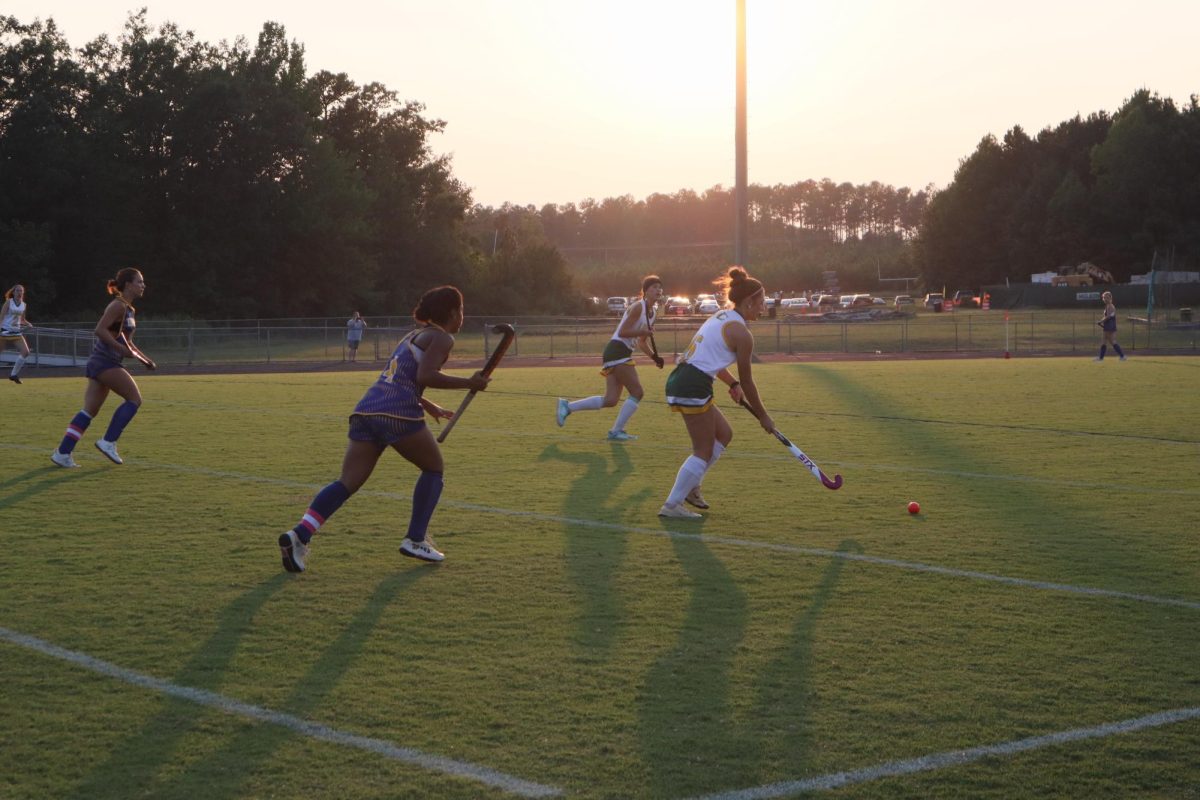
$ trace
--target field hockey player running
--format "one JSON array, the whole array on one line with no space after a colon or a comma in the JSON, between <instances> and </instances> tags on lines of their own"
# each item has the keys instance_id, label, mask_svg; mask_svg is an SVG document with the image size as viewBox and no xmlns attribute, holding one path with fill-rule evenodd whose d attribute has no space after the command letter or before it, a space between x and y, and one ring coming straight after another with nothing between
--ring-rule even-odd
<instances>
[{"instance_id":1,"label":"field hockey player running","mask_svg":"<svg viewBox=\"0 0 1200 800\"><path fill-rule=\"evenodd\" d=\"M442 492L444 466L441 451L424 419L425 412L437 419L451 419L455 414L422 397L425 388L483 391L491 379L478 372L469 378L452 377L441 371L454 345L454 335L463 325L463 300L461 292L453 286L441 286L424 293L412 315L420 326L401 340L385 369L356 406L349 419L348 442L339 479L320 490L296 526L278 537L284 568L290 572L304 572L311 537L369 478L383 452L389 446L421 470L414 491L409 528L399 550L403 555L429 562L441 562L444 556L427 536L427 529Z\"/></svg>"},{"instance_id":2,"label":"field hockey player running","mask_svg":"<svg viewBox=\"0 0 1200 800\"><path fill-rule=\"evenodd\" d=\"M638 438L626 432L625 427L637 410L644 393L633 361L633 350L638 348L654 361L659 369L663 368L664 360L651 349L647 341L653 333L654 309L663 291L661 279L655 275L649 275L642 280L642 298L629 306L602 354L603 367L601 373L606 379L605 394L593 396L570 402L565 398L558 398L556 420L559 427L563 426L568 416L574 412L612 407L616 405L624 388L629 395L623 403L614 423L607 435L607 440L621 442Z\"/></svg>"},{"instance_id":3,"label":"field hockey player running","mask_svg":"<svg viewBox=\"0 0 1200 800\"><path fill-rule=\"evenodd\" d=\"M146 286L142 273L134 267L122 268L107 284L108 293L114 297L106 308L94 331L96 340L85 368L87 380L83 408L70 422L60 445L51 455L51 459L58 467L79 467L71 453L112 390L125 400L115 411L105 435L94 444L103 455L116 464L124 463L115 446L123 431L139 410L142 400L137 384L123 365L124 357L134 358L150 370L156 369L156 364L132 343L136 326L134 302L143 296Z\"/></svg>"},{"instance_id":4,"label":"field hockey player running","mask_svg":"<svg viewBox=\"0 0 1200 800\"><path fill-rule=\"evenodd\" d=\"M5 293L3 304L0 308L0 350L11 344L17 349L18 354L8 380L21 385L19 374L31 352L23 334L23 329L34 327L25 317L27 306L25 300L25 287L18 283Z\"/></svg>"},{"instance_id":5,"label":"field hockey player running","mask_svg":"<svg viewBox=\"0 0 1200 800\"><path fill-rule=\"evenodd\" d=\"M754 411L765 431L772 434L775 425L762 403L750 369L755 340L745 322L756 320L765 309L765 292L762 284L735 265L715 284L724 290L728 299L727 308L712 315L698 330L681 360L666 381L667 401L672 410L682 414L692 445L692 454L683 462L669 495L658 513L664 517L699 519L702 515L684 507L684 500L700 508L708 508L699 491L704 476L732 441L732 428L714 402L713 383L716 377L729 386L730 396L736 402L746 401ZM738 376L736 380L727 368L736 361Z\"/></svg>"}]
</instances>

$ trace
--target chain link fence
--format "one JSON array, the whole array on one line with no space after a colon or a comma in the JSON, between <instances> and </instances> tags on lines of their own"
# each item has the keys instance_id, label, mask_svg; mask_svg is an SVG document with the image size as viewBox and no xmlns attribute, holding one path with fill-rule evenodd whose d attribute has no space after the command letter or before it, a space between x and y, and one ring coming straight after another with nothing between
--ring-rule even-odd
<instances>
[{"instance_id":1,"label":"chain link fence","mask_svg":"<svg viewBox=\"0 0 1200 800\"><path fill-rule=\"evenodd\" d=\"M986 354L1068 354L1090 352L1099 346L1101 335L1092 312L1059 311L993 312L916 313L866 321L831 321L815 315L761 319L750 324L758 353L799 355L951 353ZM344 319L299 319L293 320L181 321L141 321L134 341L162 366L209 366L290 363L307 364L348 362L349 356ZM616 318L488 317L469 317L457 337L456 358L484 358L496 342L489 328L499 322L511 323L518 332L509 356L549 359L599 355L616 328ZM93 346L93 325L54 324L36 327L25 334L32 351L28 367L83 366ZM1118 340L1127 351L1200 353L1200 322L1152 323L1127 317L1121 323ZM356 357L359 362L386 361L399 340L414 327L410 318L371 318ZM684 351L704 316L660 318L655 325L655 339L664 358ZM11 362L17 353L10 347L0 357Z\"/></svg>"}]
</instances>

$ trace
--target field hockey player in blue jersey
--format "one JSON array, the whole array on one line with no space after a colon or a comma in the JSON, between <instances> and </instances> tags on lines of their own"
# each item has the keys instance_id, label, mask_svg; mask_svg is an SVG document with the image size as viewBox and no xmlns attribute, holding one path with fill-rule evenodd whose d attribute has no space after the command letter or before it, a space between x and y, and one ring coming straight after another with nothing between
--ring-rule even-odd
<instances>
[{"instance_id":1,"label":"field hockey player in blue jersey","mask_svg":"<svg viewBox=\"0 0 1200 800\"><path fill-rule=\"evenodd\" d=\"M349 437L340 478L319 491L297 525L277 538L284 568L290 572L305 572L311 536L367 481L385 449L390 447L421 470L414 490L410 523L399 550L403 555L429 562L441 562L444 558L427 535L427 529L442 492L444 466L441 451L423 416L450 420L455 414L422 397L425 388L483 391L491 379L478 372L469 378L452 377L441 371L454 345L454 336L463 324L463 300L461 292L453 286L440 286L425 293L412 314L420 326L401 340L384 371L357 404L349 419Z\"/></svg>"},{"instance_id":2,"label":"field hockey player in blue jersey","mask_svg":"<svg viewBox=\"0 0 1200 800\"><path fill-rule=\"evenodd\" d=\"M95 447L107 458L117 465L124 462L118 453L116 443L123 431L139 410L142 400L138 386L123 364L125 357L133 358L151 370L157 369L155 363L132 343L136 327L134 302L143 296L146 286L142 273L137 268L127 267L120 270L107 284L107 290L112 297L94 331L96 340L84 370L88 380L82 410L72 419L59 446L51 455L51 461L61 467L71 468L80 466L73 459L73 450L111 392L116 392L124 401L115 411L103 439L96 440Z\"/></svg>"}]
</instances>

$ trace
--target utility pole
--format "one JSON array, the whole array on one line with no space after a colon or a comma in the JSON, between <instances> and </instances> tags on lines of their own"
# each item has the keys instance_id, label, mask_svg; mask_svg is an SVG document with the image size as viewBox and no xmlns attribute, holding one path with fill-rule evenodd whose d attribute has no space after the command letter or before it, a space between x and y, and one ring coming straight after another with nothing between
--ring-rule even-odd
<instances>
[{"instance_id":1,"label":"utility pole","mask_svg":"<svg viewBox=\"0 0 1200 800\"><path fill-rule=\"evenodd\" d=\"M747 266L748 250L747 147L746 110L746 0L736 0L737 24L736 44L735 181L734 204L735 208L735 235L734 260L737 265Z\"/></svg>"}]
</instances>

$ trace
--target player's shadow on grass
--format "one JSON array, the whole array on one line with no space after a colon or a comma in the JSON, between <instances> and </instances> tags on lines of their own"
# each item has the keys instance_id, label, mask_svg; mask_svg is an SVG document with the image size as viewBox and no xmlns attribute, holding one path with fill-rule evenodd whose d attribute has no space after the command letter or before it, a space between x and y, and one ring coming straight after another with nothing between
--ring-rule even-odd
<instances>
[{"instance_id":1,"label":"player's shadow on grass","mask_svg":"<svg viewBox=\"0 0 1200 800\"><path fill-rule=\"evenodd\" d=\"M183 738L188 734L197 718L211 712L182 699L169 698L162 700L163 708L140 732L114 748L105 762L98 764L76 789L72 796L81 800L105 797L121 798L156 793L150 790L154 772L172 763ZM218 613L216 629L194 655L173 677L172 683L217 692L239 647L242 638L263 606L286 582L287 574L279 574L242 594Z\"/></svg>"},{"instance_id":2,"label":"player's shadow on grass","mask_svg":"<svg viewBox=\"0 0 1200 800\"><path fill-rule=\"evenodd\" d=\"M713 555L705 541L672 537L671 544L686 577L683 583L691 592L675 646L650 666L637 699L642 760L649 771L647 784L653 797L678 797L704 793L710 786L714 759L735 769L737 764L753 760L753 748L759 744L734 736L733 695L744 690L733 671L734 658L743 640L747 623L747 598L721 560Z\"/></svg>"},{"instance_id":3,"label":"player's shadow on grass","mask_svg":"<svg viewBox=\"0 0 1200 800\"><path fill-rule=\"evenodd\" d=\"M805 608L797 617L785 646L778 655L754 680L757 710L748 717L755 729L745 737L755 743L754 758L759 765L758 774L750 774L748 782L730 787L757 785L769 780L778 780L777 766L785 764L790 778L803 775L819 742L814 742L810 721L810 707L816 694L812 677L815 636L818 624L827 607L848 564L844 558L831 558ZM843 540L837 549L840 553L861 553L862 549L854 540ZM774 766L776 772L768 772Z\"/></svg>"},{"instance_id":4,"label":"player's shadow on grass","mask_svg":"<svg viewBox=\"0 0 1200 800\"><path fill-rule=\"evenodd\" d=\"M56 487L68 481L93 480L106 474L104 470L89 470L85 471L66 469L54 465L29 471L0 482L0 493L4 493L0 498L0 510L4 509ZM5 493L11 487L22 487L9 493ZM34 482L38 478L45 479Z\"/></svg>"},{"instance_id":5,"label":"player's shadow on grass","mask_svg":"<svg viewBox=\"0 0 1200 800\"><path fill-rule=\"evenodd\" d=\"M890 403L876 388L850 379L846 372L814 364L798 365L807 382L827 388L840 402L844 411L860 415L878 431L875 449L882 452L895 448L905 453L910 464L938 467L947 494L976 501L980 507L972 511L972 528L1002 531L1006 541L1021 544L1018 564L1003 569L1020 571L1020 577L1069 583L1088 583L1128 591L1146 591L1146 586L1129 576L1178 574L1170 553L1143 548L1127 531L1099 534L1112 528L1103 505L1095 502L1095 494L1064 493L1062 487L1033 480L984 486L978 476L1005 469L989 459L987 449L967 444L950 430L907 417L914 409ZM996 568L985 561L960 566L988 570ZM900 425L916 426L919 436L902 429ZM1039 467L1026 465L1034 478ZM1040 430L1036 435L1044 439L1051 434ZM1001 560L1015 557L1001 552ZM1003 503L991 499L1003 496Z\"/></svg>"},{"instance_id":6,"label":"player's shadow on grass","mask_svg":"<svg viewBox=\"0 0 1200 800\"><path fill-rule=\"evenodd\" d=\"M165 699L163 711L92 773L73 795L77 798L152 796L156 798L217 798L242 796L244 781L283 746L296 739L296 733L282 727L257 723L240 726L225 745L193 761L179 752L186 738L205 726L204 716L213 713L185 700ZM324 652L295 684L287 699L275 710L303 717L322 703L354 663L388 606L430 570L417 568L383 579L359 613L345 625L339 638L325 645ZM174 679L174 683L218 691L245 633L254 623L255 616L290 576L281 573L231 603L221 614L218 629ZM320 647L319 642L308 641L295 655L301 659ZM161 773L169 773L169 777L154 779ZM167 769L180 764L180 770Z\"/></svg>"},{"instance_id":7,"label":"player's shadow on grass","mask_svg":"<svg viewBox=\"0 0 1200 800\"><path fill-rule=\"evenodd\" d=\"M576 620L575 642L581 647L607 650L611 648L617 631L626 614L621 595L615 584L615 578L626 556L629 535L623 531L578 527L565 523L565 551L568 579L581 595L582 606ZM568 517L585 517L607 522L618 522L632 509L636 510L651 492L647 487L615 500L618 485L633 474L632 461L624 445L612 444L612 461L595 451L567 452L552 443L539 454L538 461L556 461L583 467L583 472L572 482L563 499L562 515Z\"/></svg>"}]
</instances>

